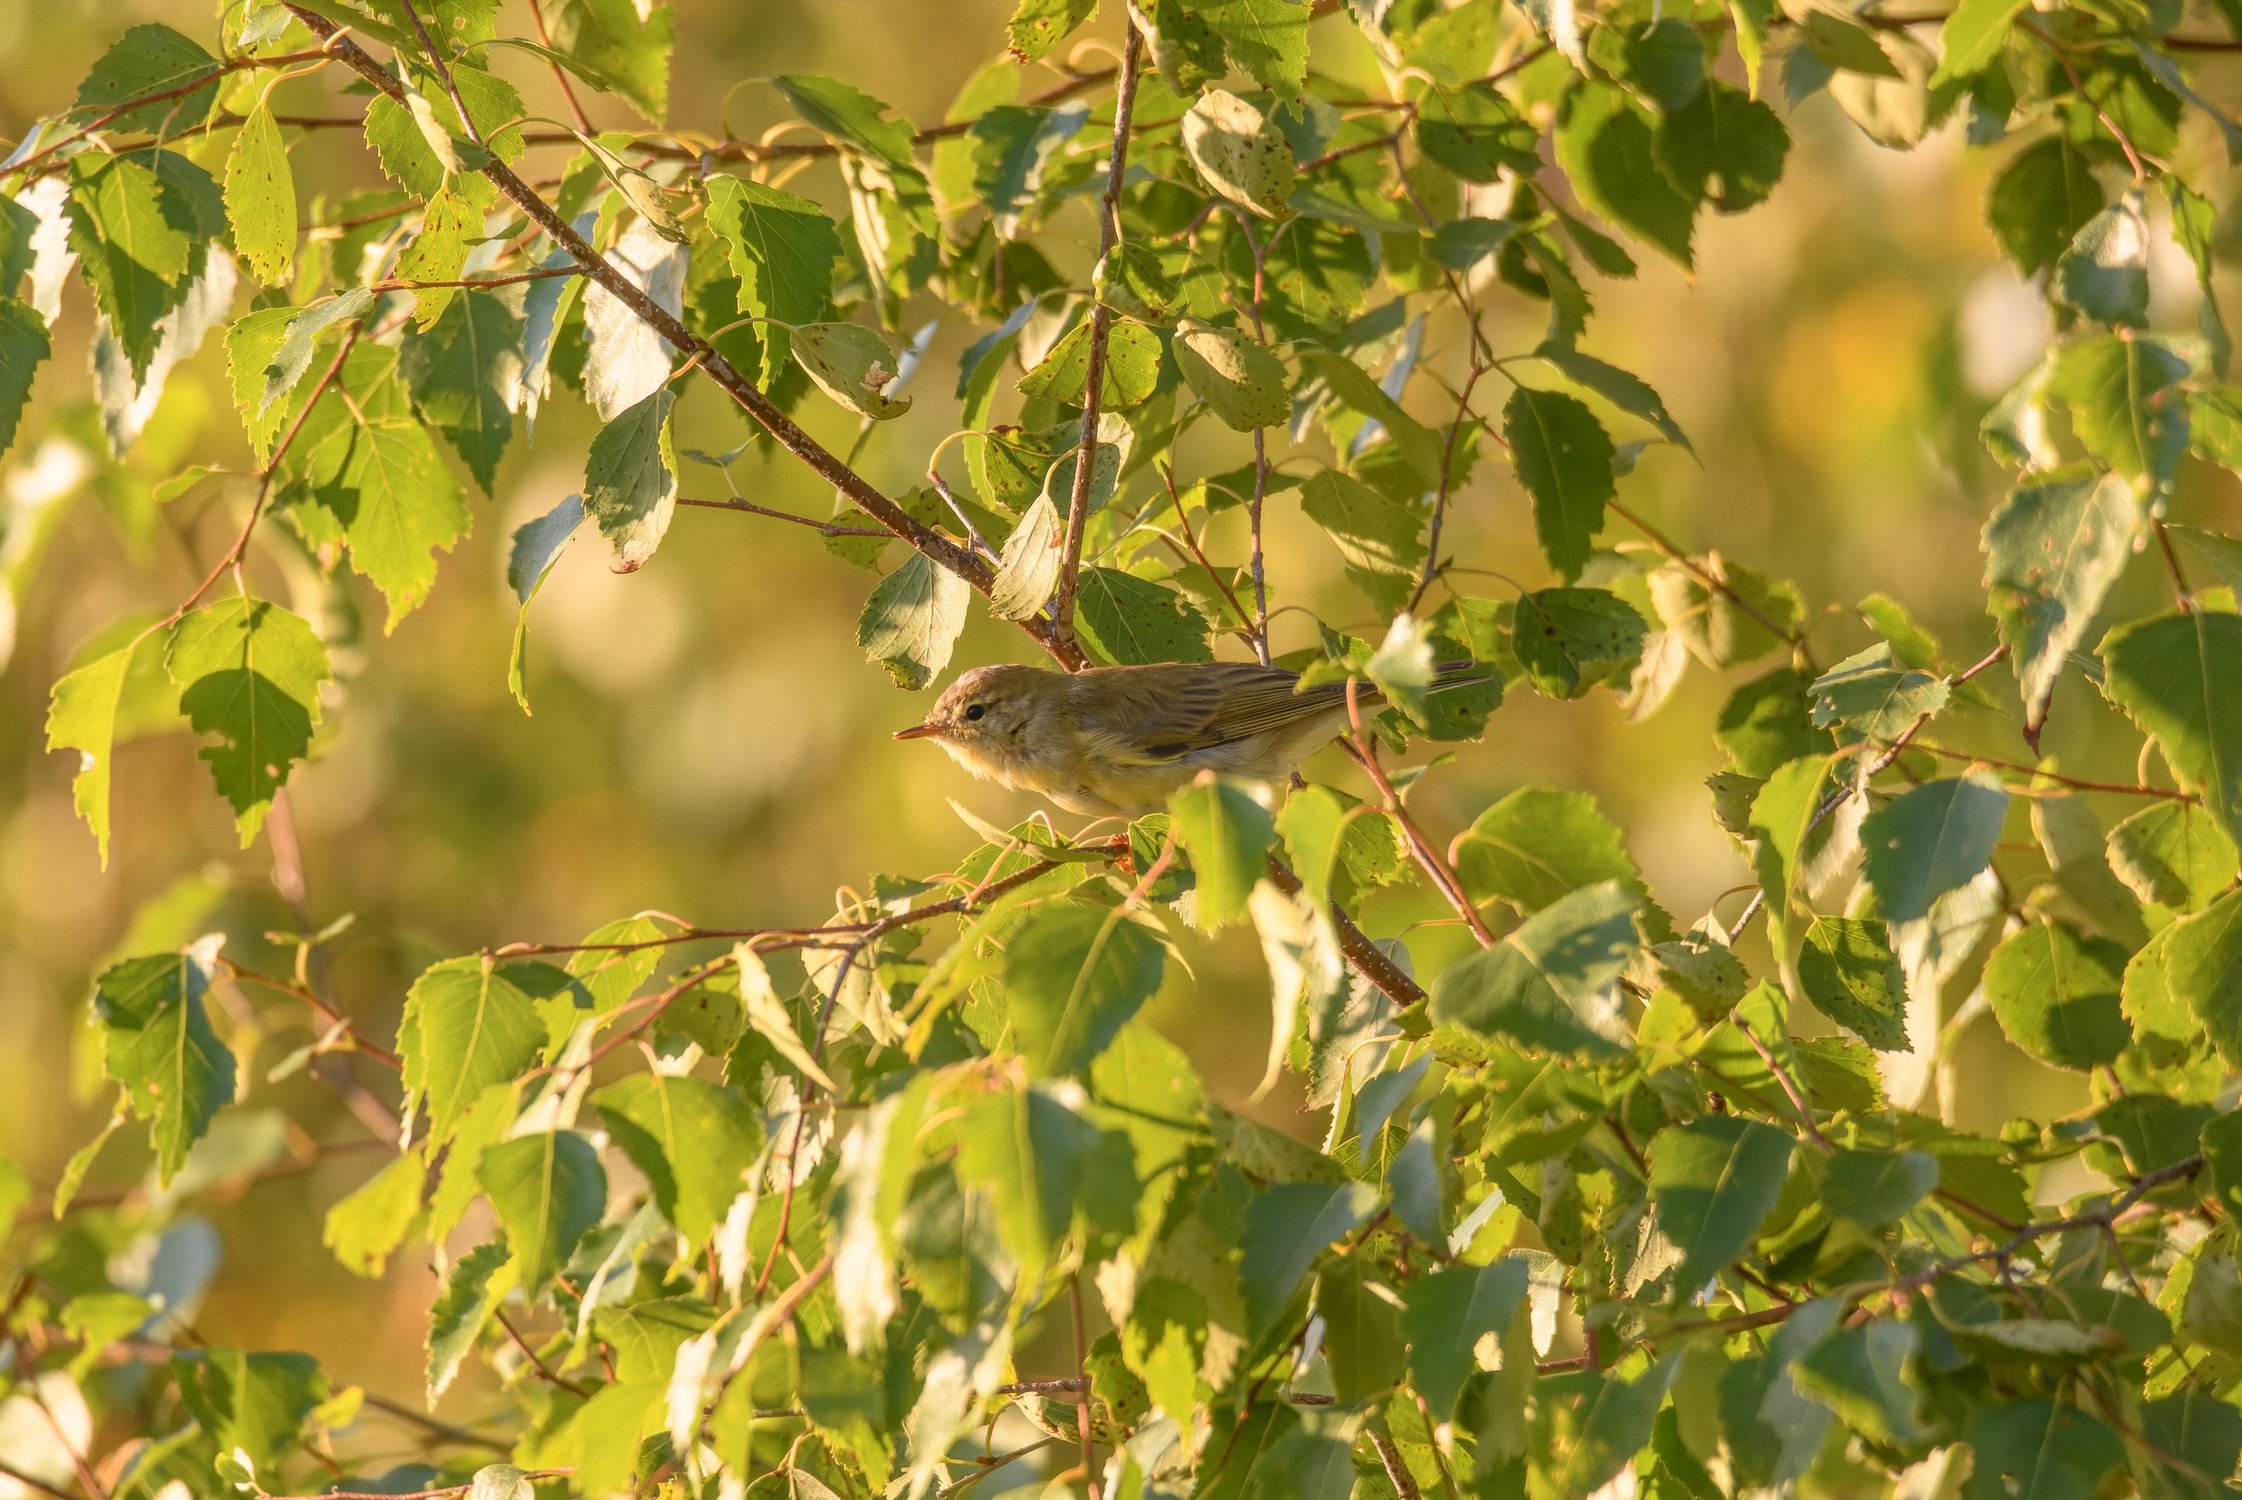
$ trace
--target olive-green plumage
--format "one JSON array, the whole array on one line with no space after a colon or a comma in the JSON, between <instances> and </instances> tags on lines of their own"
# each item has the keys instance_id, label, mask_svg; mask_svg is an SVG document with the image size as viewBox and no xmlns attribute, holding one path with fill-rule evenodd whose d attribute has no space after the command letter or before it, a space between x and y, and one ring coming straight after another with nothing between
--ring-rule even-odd
<instances>
[{"instance_id":1,"label":"olive-green plumage","mask_svg":"<svg viewBox=\"0 0 2242 1500\"><path fill-rule=\"evenodd\" d=\"M1295 672L1249 663L1204 663L1101 668L1069 675L1022 665L987 666L966 672L943 692L922 724L896 733L896 738L934 738L966 769L1011 788L1032 790L1071 812L1102 814L1140 812L1158 807L1204 769L1261 781L1275 781L1347 726L1346 684L1329 682L1301 689ZM1358 701L1365 710L1383 703L1383 695L1368 683L1357 683Z\"/></svg>"}]
</instances>

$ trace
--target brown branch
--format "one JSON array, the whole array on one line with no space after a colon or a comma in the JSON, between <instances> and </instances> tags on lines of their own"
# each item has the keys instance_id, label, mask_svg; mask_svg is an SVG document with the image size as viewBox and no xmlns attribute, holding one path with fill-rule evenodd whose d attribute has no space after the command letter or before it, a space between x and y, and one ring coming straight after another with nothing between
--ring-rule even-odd
<instances>
[{"instance_id":1,"label":"brown branch","mask_svg":"<svg viewBox=\"0 0 2242 1500\"><path fill-rule=\"evenodd\" d=\"M2036 766L1917 741L1907 748L1940 758L2016 773L2071 790L2127 795L2190 803L2199 801L2193 794L2136 783L2118 783L2079 778ZM1872 741L1881 745L1891 742Z\"/></svg>"},{"instance_id":2,"label":"brown branch","mask_svg":"<svg viewBox=\"0 0 2242 1500\"><path fill-rule=\"evenodd\" d=\"M1421 1492L1401 1455L1390 1438L1374 1425L1368 1432L1368 1438L1382 1466L1389 1483L1400 1500L1421 1500Z\"/></svg>"},{"instance_id":3,"label":"brown branch","mask_svg":"<svg viewBox=\"0 0 2242 1500\"><path fill-rule=\"evenodd\" d=\"M1076 466L1071 489L1062 570L1050 610L1053 628L1071 640L1074 608L1087 526L1112 317L1112 310L1094 292L1089 318L1084 404ZM1111 151L1099 218L1099 257L1101 265L1120 244L1120 197L1124 181L1141 54L1141 37L1134 22L1124 13L1125 41L1115 101ZM1091 1482L1091 1497L1096 1500L1097 1486Z\"/></svg>"},{"instance_id":4,"label":"brown branch","mask_svg":"<svg viewBox=\"0 0 2242 1500\"><path fill-rule=\"evenodd\" d=\"M190 95L234 72L261 67L282 67L330 60L330 54L324 49L262 57L243 55L228 59L188 82L134 97L114 106L81 127L7 169L9 174L22 173L27 181L52 156L125 115L150 105Z\"/></svg>"},{"instance_id":5,"label":"brown branch","mask_svg":"<svg viewBox=\"0 0 2242 1500\"><path fill-rule=\"evenodd\" d=\"M515 284L582 275L582 267L544 268L496 276L422 280L394 278L368 283L364 289L374 292L407 291L448 288L472 289L501 287Z\"/></svg>"},{"instance_id":6,"label":"brown branch","mask_svg":"<svg viewBox=\"0 0 2242 1500\"><path fill-rule=\"evenodd\" d=\"M478 170L583 268L584 272L689 361L703 371L782 446L896 536L986 596L994 582L994 567L961 543L915 519L802 428L726 358L618 270L509 167L493 158ZM388 98L401 101L405 90L397 79L335 24L312 10L290 5L291 13L328 44L328 50ZM1057 633L1046 619L1030 619L1021 625L1058 664L1071 670L1087 663L1078 645Z\"/></svg>"},{"instance_id":7,"label":"brown branch","mask_svg":"<svg viewBox=\"0 0 2242 1500\"><path fill-rule=\"evenodd\" d=\"M679 497L676 503L685 506L742 512L790 522L810 528L827 538L846 537L891 537L893 533L881 528L849 527L764 506L743 499L715 500Z\"/></svg>"},{"instance_id":8,"label":"brown branch","mask_svg":"<svg viewBox=\"0 0 2242 1500\"><path fill-rule=\"evenodd\" d=\"M1358 974L1388 997L1399 1009L1407 1009L1425 1000L1428 993L1367 936L1336 901L1328 908L1336 930L1341 954ZM1297 874L1273 853L1267 859L1266 872L1273 883L1290 896L1300 896L1305 889Z\"/></svg>"},{"instance_id":9,"label":"brown branch","mask_svg":"<svg viewBox=\"0 0 2242 1500\"><path fill-rule=\"evenodd\" d=\"M1096 1475L1094 1446L1091 1429L1091 1404L1095 1397L1094 1386L1087 1372L1087 1353L1088 1345L1080 1276L1078 1270L1069 1282L1074 1356L1077 1373L1083 1383L1080 1398L1075 1405L1080 1461L1089 1500L1100 1500L1101 1492ZM1136 34L1132 24L1130 50L1134 53Z\"/></svg>"},{"instance_id":10,"label":"brown branch","mask_svg":"<svg viewBox=\"0 0 2242 1500\"><path fill-rule=\"evenodd\" d=\"M305 986L254 970L221 956L218 961L223 970L235 980L296 999L310 1008L330 1025L341 1027L359 1051L394 1070L401 1070L402 1060L399 1055L367 1038L346 1014Z\"/></svg>"},{"instance_id":11,"label":"brown branch","mask_svg":"<svg viewBox=\"0 0 2242 1500\"><path fill-rule=\"evenodd\" d=\"M973 1458L969 1460L951 1460L955 1462L969 1461L979 1466L974 1473L939 1488L933 1492L936 1500L944 1500L962 1494L1005 1466L1056 1444L1061 1440L1054 1436L1046 1435L1040 1439L1004 1453Z\"/></svg>"},{"instance_id":12,"label":"brown branch","mask_svg":"<svg viewBox=\"0 0 2242 1500\"><path fill-rule=\"evenodd\" d=\"M594 135L595 129L573 88L572 82L566 71L557 60L548 57L548 65L573 118L583 135ZM540 44L550 52L554 47L540 0L528 0L528 6Z\"/></svg>"},{"instance_id":13,"label":"brown branch","mask_svg":"<svg viewBox=\"0 0 2242 1500\"><path fill-rule=\"evenodd\" d=\"M474 1481L457 1485L411 1492L367 1492L331 1490L312 1495L294 1496L275 1496L262 1491L258 1492L259 1500L444 1500L463 1495L475 1488ZM526 1471L521 1476L526 1482L566 1477L574 1472L571 1468L561 1467Z\"/></svg>"},{"instance_id":14,"label":"brown branch","mask_svg":"<svg viewBox=\"0 0 2242 1500\"><path fill-rule=\"evenodd\" d=\"M1462 885L1460 877L1441 855L1404 805L1402 798L1379 762L1375 741L1365 731L1357 688L1359 680L1350 678L1347 684L1347 708L1352 732L1351 740L1342 742L1382 796L1386 811L1401 829L1412 855L1439 892L1463 920L1482 948L1492 948L1497 941Z\"/></svg>"},{"instance_id":15,"label":"brown branch","mask_svg":"<svg viewBox=\"0 0 2242 1500\"><path fill-rule=\"evenodd\" d=\"M2161 518L2153 522L2163 561L2172 584L2177 606L2182 613L2192 613L2196 608L2196 600L2170 538L2166 524Z\"/></svg>"},{"instance_id":16,"label":"brown branch","mask_svg":"<svg viewBox=\"0 0 2242 1500\"><path fill-rule=\"evenodd\" d=\"M1726 598L1741 612L1803 655L1804 648L1797 634L1784 628L1757 606L1746 599L1729 584L1641 517L1613 499L1606 502L1609 509L1641 533L1655 548L1680 565L1708 588ZM1812 668L1812 658L1804 657L1807 667Z\"/></svg>"},{"instance_id":17,"label":"brown branch","mask_svg":"<svg viewBox=\"0 0 2242 1500\"><path fill-rule=\"evenodd\" d=\"M29 1488L61 1500L80 1500L72 1492L13 1467L0 1459L0 1478L6 1478Z\"/></svg>"},{"instance_id":18,"label":"brown branch","mask_svg":"<svg viewBox=\"0 0 2242 1500\"><path fill-rule=\"evenodd\" d=\"M587 1399L590 1393L583 1387L554 1371L530 1345L501 1308L493 1307L493 1316L540 1377L557 1388L580 1399Z\"/></svg>"}]
</instances>

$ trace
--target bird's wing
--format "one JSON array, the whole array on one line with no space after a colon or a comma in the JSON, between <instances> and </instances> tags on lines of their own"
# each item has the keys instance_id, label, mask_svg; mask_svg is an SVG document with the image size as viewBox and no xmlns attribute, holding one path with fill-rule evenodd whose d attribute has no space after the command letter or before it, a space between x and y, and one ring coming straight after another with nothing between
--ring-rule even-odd
<instances>
[{"instance_id":1,"label":"bird's wing","mask_svg":"<svg viewBox=\"0 0 2242 1500\"><path fill-rule=\"evenodd\" d=\"M1091 729L1101 754L1116 765L1159 765L1324 715L1345 702L1344 684L1325 684L1296 692L1296 674L1251 663L1223 663L1184 667L1135 669L1128 678L1108 676L1111 691L1100 695L1104 711ZM1358 690L1366 707L1380 697L1365 684Z\"/></svg>"}]
</instances>

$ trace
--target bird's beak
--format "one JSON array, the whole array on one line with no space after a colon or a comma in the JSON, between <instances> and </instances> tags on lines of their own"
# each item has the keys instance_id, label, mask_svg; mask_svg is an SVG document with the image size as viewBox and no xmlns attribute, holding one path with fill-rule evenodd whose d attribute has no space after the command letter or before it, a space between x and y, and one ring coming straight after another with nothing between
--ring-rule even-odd
<instances>
[{"instance_id":1,"label":"bird's beak","mask_svg":"<svg viewBox=\"0 0 2242 1500\"><path fill-rule=\"evenodd\" d=\"M938 736L942 731L941 726L931 722L927 722L894 732L892 738L896 740L911 740Z\"/></svg>"}]
</instances>

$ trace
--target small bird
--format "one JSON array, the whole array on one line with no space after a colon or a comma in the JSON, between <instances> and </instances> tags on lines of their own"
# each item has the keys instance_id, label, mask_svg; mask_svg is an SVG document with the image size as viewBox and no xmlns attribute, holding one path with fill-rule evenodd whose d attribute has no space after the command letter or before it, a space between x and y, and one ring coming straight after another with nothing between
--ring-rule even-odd
<instances>
[{"instance_id":1,"label":"small bird","mask_svg":"<svg viewBox=\"0 0 2242 1500\"><path fill-rule=\"evenodd\" d=\"M897 740L932 738L969 771L1010 788L1032 790L1068 811L1087 814L1137 813L1162 807L1170 794L1205 770L1274 782L1348 725L1346 683L1321 683L1300 689L1296 672L1249 662L1096 667L1072 675L1013 663L981 667L965 672L941 694L923 723L894 733ZM1441 669L1438 687L1486 678L1489 669L1468 663ZM1366 710L1385 702L1384 694L1369 683L1357 683L1357 703Z\"/></svg>"}]
</instances>

